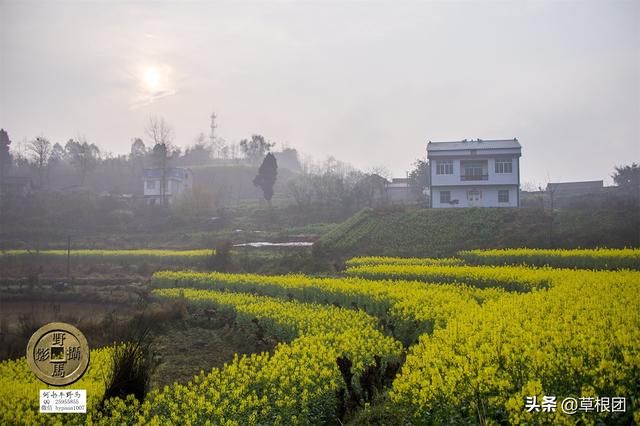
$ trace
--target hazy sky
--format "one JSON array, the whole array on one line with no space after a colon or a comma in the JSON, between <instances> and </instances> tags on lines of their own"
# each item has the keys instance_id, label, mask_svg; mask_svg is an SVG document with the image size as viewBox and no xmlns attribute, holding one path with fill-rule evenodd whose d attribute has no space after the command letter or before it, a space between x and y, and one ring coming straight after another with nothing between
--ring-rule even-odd
<instances>
[{"instance_id":1,"label":"hazy sky","mask_svg":"<svg viewBox=\"0 0 640 426\"><path fill-rule=\"evenodd\" d=\"M424 157L427 141L518 137L523 146L522 181L527 182L608 179L614 165L640 161L640 1L454 1L444 2L362 1L160 2L0 1L0 124L15 142L40 136L62 143L79 134L114 154L128 152L132 137L141 136L150 115L160 115L174 127L176 145L190 145L199 132L208 134L210 112L218 114L218 135L233 143L256 132L320 160L331 154L364 170L382 166L401 177L416 158Z\"/></svg>"}]
</instances>

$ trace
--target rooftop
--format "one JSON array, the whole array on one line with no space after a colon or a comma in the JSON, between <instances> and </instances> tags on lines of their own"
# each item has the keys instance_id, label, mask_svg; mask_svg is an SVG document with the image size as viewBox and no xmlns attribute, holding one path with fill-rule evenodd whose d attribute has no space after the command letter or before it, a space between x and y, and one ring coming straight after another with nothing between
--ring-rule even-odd
<instances>
[{"instance_id":1,"label":"rooftop","mask_svg":"<svg viewBox=\"0 0 640 426\"><path fill-rule=\"evenodd\" d=\"M458 150L481 149L514 149L512 148L520 149L521 146L516 137L512 139L494 140L487 140L479 139L473 140L451 141L435 142L429 141L427 148L428 151L441 151Z\"/></svg>"},{"instance_id":2,"label":"rooftop","mask_svg":"<svg viewBox=\"0 0 640 426\"><path fill-rule=\"evenodd\" d=\"M592 181L583 181L563 182L552 182L549 184L554 185L568 185L566 186L573 185L592 185L603 186L603 180L596 180Z\"/></svg>"},{"instance_id":3,"label":"rooftop","mask_svg":"<svg viewBox=\"0 0 640 426\"><path fill-rule=\"evenodd\" d=\"M566 182L552 182L547 184L547 190L583 190L600 189L604 187L604 183L603 180L597 180L595 181L588 181Z\"/></svg>"},{"instance_id":4,"label":"rooftop","mask_svg":"<svg viewBox=\"0 0 640 426\"><path fill-rule=\"evenodd\" d=\"M168 167L165 171L166 178L173 178L184 179L188 178L189 171L191 170L187 168L173 167ZM162 168L145 168L143 171L143 177L147 179L160 179L162 176Z\"/></svg>"}]
</instances>

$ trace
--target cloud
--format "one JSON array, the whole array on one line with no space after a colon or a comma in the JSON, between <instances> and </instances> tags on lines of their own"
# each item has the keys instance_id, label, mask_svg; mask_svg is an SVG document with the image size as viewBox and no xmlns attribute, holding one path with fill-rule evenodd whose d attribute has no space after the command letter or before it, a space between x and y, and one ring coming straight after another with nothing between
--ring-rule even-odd
<instances>
[{"instance_id":1,"label":"cloud","mask_svg":"<svg viewBox=\"0 0 640 426\"><path fill-rule=\"evenodd\" d=\"M140 95L132 99L129 104L129 109L134 110L150 105L164 98L175 95L178 92L174 90L172 91L167 90L165 91L161 91L155 92L149 95Z\"/></svg>"}]
</instances>

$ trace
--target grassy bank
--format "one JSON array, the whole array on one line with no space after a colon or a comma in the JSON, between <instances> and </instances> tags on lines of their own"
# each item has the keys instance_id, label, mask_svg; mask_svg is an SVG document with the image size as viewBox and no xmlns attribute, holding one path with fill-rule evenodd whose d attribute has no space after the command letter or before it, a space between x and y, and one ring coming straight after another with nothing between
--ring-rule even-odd
<instances>
[{"instance_id":1,"label":"grassy bank","mask_svg":"<svg viewBox=\"0 0 640 426\"><path fill-rule=\"evenodd\" d=\"M365 209L322 236L316 249L331 256L349 257L359 255L418 257L443 257L455 255L458 251L482 248L510 248L514 247L553 248L638 247L640 243L640 220L634 212L623 210L557 210L552 213L541 209L461 209L449 210L406 208L389 208L385 209Z\"/></svg>"}]
</instances>

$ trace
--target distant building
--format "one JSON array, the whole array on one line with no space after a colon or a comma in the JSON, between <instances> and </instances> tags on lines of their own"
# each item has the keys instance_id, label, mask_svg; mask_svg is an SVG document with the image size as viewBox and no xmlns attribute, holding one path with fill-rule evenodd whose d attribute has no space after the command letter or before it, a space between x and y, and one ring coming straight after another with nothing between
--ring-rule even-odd
<instances>
[{"instance_id":1,"label":"distant building","mask_svg":"<svg viewBox=\"0 0 640 426\"><path fill-rule=\"evenodd\" d=\"M392 180L385 183L385 187L386 197L389 202L394 203L408 203L417 202L416 197L411 187L409 178L392 178Z\"/></svg>"},{"instance_id":2,"label":"distant building","mask_svg":"<svg viewBox=\"0 0 640 426\"><path fill-rule=\"evenodd\" d=\"M0 180L0 196L18 196L23 197L28 195L33 192L33 184L31 178L27 176L3 176Z\"/></svg>"},{"instance_id":3,"label":"distant building","mask_svg":"<svg viewBox=\"0 0 640 426\"><path fill-rule=\"evenodd\" d=\"M172 204L183 194L193 189L193 174L190 168L178 168L174 167L165 169L165 184L164 197L167 204ZM143 169L144 193L144 198L147 203L153 205L162 205L162 168Z\"/></svg>"},{"instance_id":4,"label":"distant building","mask_svg":"<svg viewBox=\"0 0 640 426\"><path fill-rule=\"evenodd\" d=\"M604 187L602 179L597 181L590 181L568 182L549 183L547 186L546 191L553 194L555 196L572 196L583 195L601 191Z\"/></svg>"},{"instance_id":5,"label":"distant building","mask_svg":"<svg viewBox=\"0 0 640 426\"><path fill-rule=\"evenodd\" d=\"M431 208L479 207L519 207L519 159L521 155L521 146L516 138L508 140L467 140L448 142L428 142L427 155L430 167L430 182Z\"/></svg>"},{"instance_id":6,"label":"distant building","mask_svg":"<svg viewBox=\"0 0 640 426\"><path fill-rule=\"evenodd\" d=\"M287 169L293 172L298 173L302 172L302 167L299 160L297 150L289 148L286 148L281 151L277 152L272 152L276 159L278 167L282 169Z\"/></svg>"}]
</instances>

